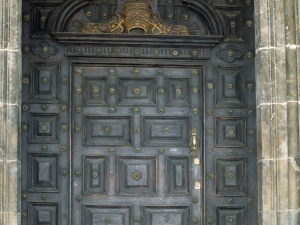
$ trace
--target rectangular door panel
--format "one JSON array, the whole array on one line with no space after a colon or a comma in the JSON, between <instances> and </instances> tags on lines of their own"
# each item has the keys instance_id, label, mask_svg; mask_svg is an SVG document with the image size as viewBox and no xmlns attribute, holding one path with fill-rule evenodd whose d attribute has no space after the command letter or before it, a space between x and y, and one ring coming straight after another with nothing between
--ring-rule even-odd
<instances>
[{"instance_id":1,"label":"rectangular door panel","mask_svg":"<svg viewBox=\"0 0 300 225\"><path fill-rule=\"evenodd\" d=\"M158 225L156 224L165 225L171 225L169 224L176 225L181 225L190 224L190 207L188 206L184 206L178 207L174 206L170 207L160 206L144 206L144 219L143 224L150 225Z\"/></svg>"},{"instance_id":2,"label":"rectangular door panel","mask_svg":"<svg viewBox=\"0 0 300 225\"><path fill-rule=\"evenodd\" d=\"M119 78L118 83L118 104L120 105L137 106L154 106L157 104L156 99L156 79L154 78L136 78L132 79L128 78Z\"/></svg>"},{"instance_id":3,"label":"rectangular door panel","mask_svg":"<svg viewBox=\"0 0 300 225\"><path fill-rule=\"evenodd\" d=\"M131 218L130 220L131 212L131 207L129 206L123 206L119 207L113 206L109 207L109 206L105 207L97 206L84 206L84 225L98 225L102 224L123 225L131 225Z\"/></svg>"},{"instance_id":4,"label":"rectangular door panel","mask_svg":"<svg viewBox=\"0 0 300 225\"><path fill-rule=\"evenodd\" d=\"M145 116L143 119L143 146L176 146L180 147L184 146L188 146L188 133L189 123L190 117L158 117Z\"/></svg>"},{"instance_id":5,"label":"rectangular door panel","mask_svg":"<svg viewBox=\"0 0 300 225\"><path fill-rule=\"evenodd\" d=\"M99 145L103 146L126 145L131 145L131 139L132 141L131 132L131 116L123 117L125 116L119 117L109 117L89 116L85 116L83 122L84 120L84 145Z\"/></svg>"}]
</instances>

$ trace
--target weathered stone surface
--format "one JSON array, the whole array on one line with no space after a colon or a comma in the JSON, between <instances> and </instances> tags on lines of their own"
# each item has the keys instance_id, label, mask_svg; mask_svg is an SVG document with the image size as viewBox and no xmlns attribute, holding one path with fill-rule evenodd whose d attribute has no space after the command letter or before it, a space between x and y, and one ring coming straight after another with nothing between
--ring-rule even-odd
<instances>
[{"instance_id":1,"label":"weathered stone surface","mask_svg":"<svg viewBox=\"0 0 300 225\"><path fill-rule=\"evenodd\" d=\"M265 1L256 1L256 12L259 12L256 22L256 55L257 107L258 144L257 148L258 152L259 180L259 211L261 225L276 225L287 224L294 225L299 224L299 174L300 170L298 162L299 150L299 100L300 92L299 45L299 15L299 1L290 0L280 1L267 0Z\"/></svg>"},{"instance_id":2,"label":"weathered stone surface","mask_svg":"<svg viewBox=\"0 0 300 225\"><path fill-rule=\"evenodd\" d=\"M0 131L0 212L0 224L11 225L17 225L21 223L20 210L20 137L20 113L21 91L21 47L21 26L22 4L21 0L0 0L0 118L1 122Z\"/></svg>"}]
</instances>

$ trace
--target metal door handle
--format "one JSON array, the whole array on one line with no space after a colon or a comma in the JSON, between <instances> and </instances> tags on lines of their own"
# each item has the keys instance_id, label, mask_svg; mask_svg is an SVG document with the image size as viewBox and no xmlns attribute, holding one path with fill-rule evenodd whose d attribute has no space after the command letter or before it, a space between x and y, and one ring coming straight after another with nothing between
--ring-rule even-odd
<instances>
[{"instance_id":1,"label":"metal door handle","mask_svg":"<svg viewBox=\"0 0 300 225\"><path fill-rule=\"evenodd\" d=\"M199 142L197 136L197 129L195 128L194 127L191 131L191 135L189 145L191 151L191 155L193 156L194 159L197 156L198 152Z\"/></svg>"}]
</instances>

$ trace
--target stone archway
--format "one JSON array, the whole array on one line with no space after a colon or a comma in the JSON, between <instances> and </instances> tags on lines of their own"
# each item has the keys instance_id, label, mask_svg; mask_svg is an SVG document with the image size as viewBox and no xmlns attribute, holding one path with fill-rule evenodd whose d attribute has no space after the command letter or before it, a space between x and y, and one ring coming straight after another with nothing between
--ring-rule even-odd
<instances>
[{"instance_id":1,"label":"stone archway","mask_svg":"<svg viewBox=\"0 0 300 225\"><path fill-rule=\"evenodd\" d=\"M256 14L255 18L256 34L256 84L257 107L258 166L259 196L259 216L261 225L295 224L299 223L299 120L299 91L300 69L297 65L299 64L299 48L300 2L292 0L280 1L267 0L263 1L256 0ZM22 80L21 63L22 52L21 41L22 9L22 2L13 0L1 0L0 9L1 38L0 43L0 116L2 123L0 129L0 211L0 218L1 224L20 224L21 213L20 208L21 201L20 184L20 135L21 125L20 121L21 97L20 93Z\"/></svg>"}]
</instances>

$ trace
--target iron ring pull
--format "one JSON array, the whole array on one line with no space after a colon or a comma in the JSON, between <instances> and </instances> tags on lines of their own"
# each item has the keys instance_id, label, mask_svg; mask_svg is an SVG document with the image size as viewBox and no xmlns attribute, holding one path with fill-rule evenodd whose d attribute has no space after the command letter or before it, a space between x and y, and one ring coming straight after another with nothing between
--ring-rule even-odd
<instances>
[{"instance_id":1,"label":"iron ring pull","mask_svg":"<svg viewBox=\"0 0 300 225\"><path fill-rule=\"evenodd\" d=\"M194 127L191 131L190 141L189 144L189 149L190 147L192 157L195 158L197 156L198 152L199 144L200 146L197 136L197 129L195 128Z\"/></svg>"}]
</instances>

